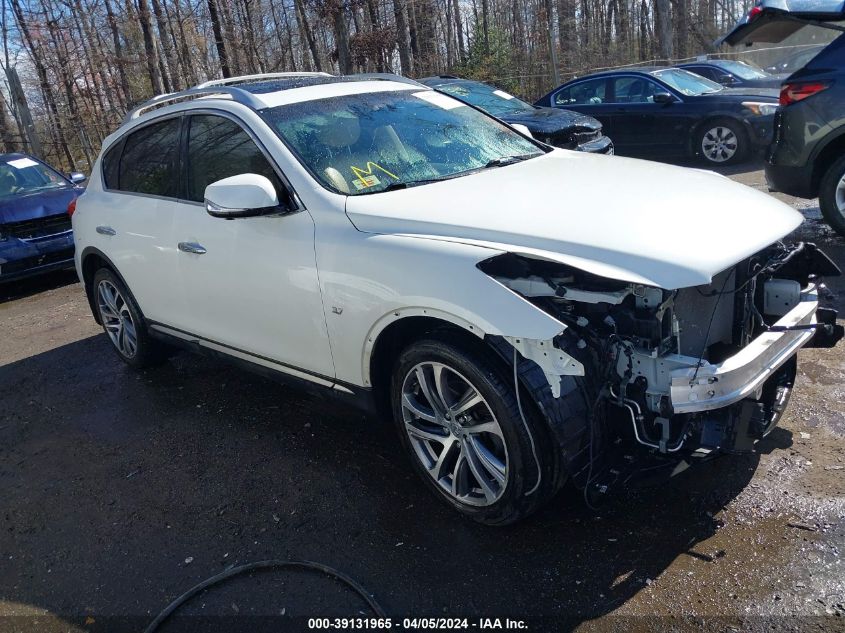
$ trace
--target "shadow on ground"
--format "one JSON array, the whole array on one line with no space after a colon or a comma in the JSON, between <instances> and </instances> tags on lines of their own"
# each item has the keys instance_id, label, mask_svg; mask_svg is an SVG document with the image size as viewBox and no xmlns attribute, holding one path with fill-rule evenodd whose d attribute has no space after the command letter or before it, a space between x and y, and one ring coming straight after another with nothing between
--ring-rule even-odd
<instances>
[{"instance_id":1,"label":"shadow on ground","mask_svg":"<svg viewBox=\"0 0 845 633\"><path fill-rule=\"evenodd\" d=\"M0 304L35 295L44 291L72 284L78 281L75 270L69 269L49 273L26 279L0 284Z\"/></svg>"},{"instance_id":2,"label":"shadow on ground","mask_svg":"<svg viewBox=\"0 0 845 633\"><path fill-rule=\"evenodd\" d=\"M457 615L565 617L552 626L557 631L606 613L627 601L681 555L710 564L720 555L698 545L721 527L713 516L747 485L758 463L756 455L712 461L660 487L623 490L594 514L574 491L565 491L537 517L511 528L491 529L466 522L429 495L408 467L389 426L207 359L181 354L158 368L136 375L117 360L101 334L0 368L0 483L4 499L0 521L0 598L57 614L85 630L139 630L175 596L230 564L270 558L315 560L345 571L369 589L392 616ZM256 628L244 615L349 616L368 612L357 596L320 575L297 572L272 572L238 580L198 598L182 612L188 615L240 615L238 622ZM790 445L790 433L779 429L764 442L763 450ZM161 630L189 630L200 621L186 617ZM44 621L36 630L51 630ZM279 631L278 620L267 625Z\"/></svg>"}]
</instances>

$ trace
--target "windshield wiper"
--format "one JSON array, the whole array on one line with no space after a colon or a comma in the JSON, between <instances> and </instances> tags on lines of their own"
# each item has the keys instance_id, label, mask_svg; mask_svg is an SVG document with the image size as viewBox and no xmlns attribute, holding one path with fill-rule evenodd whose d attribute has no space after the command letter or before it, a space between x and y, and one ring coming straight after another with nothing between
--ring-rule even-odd
<instances>
[{"instance_id":1,"label":"windshield wiper","mask_svg":"<svg viewBox=\"0 0 845 633\"><path fill-rule=\"evenodd\" d=\"M370 191L362 191L359 195L369 195L386 192L409 188L414 186L426 184L446 179L447 178L431 178L429 179L424 179L409 181L392 182L382 189Z\"/></svg>"},{"instance_id":2,"label":"windshield wiper","mask_svg":"<svg viewBox=\"0 0 845 633\"><path fill-rule=\"evenodd\" d=\"M486 163L485 168L505 166L526 160L534 157L540 155L540 153L531 153L533 154L515 155L499 157L492 159Z\"/></svg>"}]
</instances>

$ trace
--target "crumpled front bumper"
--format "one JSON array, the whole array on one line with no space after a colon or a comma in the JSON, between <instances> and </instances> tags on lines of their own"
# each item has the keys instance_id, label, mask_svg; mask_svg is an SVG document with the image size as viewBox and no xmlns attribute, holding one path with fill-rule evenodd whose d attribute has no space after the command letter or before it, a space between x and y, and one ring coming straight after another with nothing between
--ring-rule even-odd
<instances>
[{"instance_id":1,"label":"crumpled front bumper","mask_svg":"<svg viewBox=\"0 0 845 633\"><path fill-rule=\"evenodd\" d=\"M697 372L695 366L697 359L671 372L670 398L673 410L675 414L702 412L726 407L747 398L758 398L765 382L785 363L813 338L816 330L812 328L786 330L782 329L817 324L816 314L819 307L817 285L811 284L802 291L799 303L775 323L769 331L762 333L736 354L715 365L701 360ZM841 339L842 333L839 327L835 336Z\"/></svg>"},{"instance_id":2,"label":"crumpled front bumper","mask_svg":"<svg viewBox=\"0 0 845 633\"><path fill-rule=\"evenodd\" d=\"M59 234L40 239L24 240L11 237L0 239L0 283L12 281L55 270L74 267L74 243L72 231L66 231Z\"/></svg>"}]
</instances>

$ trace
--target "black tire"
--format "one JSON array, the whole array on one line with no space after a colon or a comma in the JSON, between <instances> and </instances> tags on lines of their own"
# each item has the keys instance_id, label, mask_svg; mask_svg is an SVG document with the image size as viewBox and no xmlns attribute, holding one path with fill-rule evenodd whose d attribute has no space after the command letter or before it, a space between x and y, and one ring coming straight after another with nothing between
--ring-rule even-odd
<instances>
[{"instance_id":1,"label":"black tire","mask_svg":"<svg viewBox=\"0 0 845 633\"><path fill-rule=\"evenodd\" d=\"M747 160L751 149L748 134L740 122L729 118L719 118L704 122L698 129L695 137L693 151L705 163L710 166L721 166L738 164ZM730 139L736 139L735 144L736 146L733 155L728 158L724 158L724 152L705 152L704 148L705 140L718 142L721 135L722 139L727 136L726 149L731 146ZM713 132L720 129L729 130L732 137Z\"/></svg>"},{"instance_id":2,"label":"black tire","mask_svg":"<svg viewBox=\"0 0 845 633\"><path fill-rule=\"evenodd\" d=\"M133 295L121 280L111 269L103 267L95 273L92 283L92 293L100 321L112 347L120 359L135 369L141 369L160 364L166 360L171 350L167 345L150 337L143 315ZM127 321L134 327L135 341L133 346L118 343L113 336L115 327L123 327L124 332L128 332ZM109 309L108 304L101 292L101 287L105 293L111 287L117 292L116 304L119 315L122 319L120 326L114 326L115 319ZM128 341L128 337L124 336L123 340ZM119 342L121 336L117 336Z\"/></svg>"},{"instance_id":3,"label":"black tire","mask_svg":"<svg viewBox=\"0 0 845 633\"><path fill-rule=\"evenodd\" d=\"M401 442L407 451L413 467L436 496L465 516L483 524L501 526L521 520L534 512L557 491L559 482L558 451L553 449L554 441L546 425L531 405L529 396L521 391L521 403L525 421L520 414L513 382L500 360L480 347L466 343L459 338L446 334L413 343L401 353L395 364L391 382L391 399L394 419ZM498 499L488 505L472 505L456 498L437 483L418 454L406 429L402 400L406 377L418 366L427 362L441 363L456 371L471 384L484 399L483 406L488 405L500 427L507 454L506 481ZM541 476L538 488L538 465Z\"/></svg>"},{"instance_id":4,"label":"black tire","mask_svg":"<svg viewBox=\"0 0 845 633\"><path fill-rule=\"evenodd\" d=\"M819 199L822 215L830 226L840 235L845 236L845 208L840 209L836 197L837 189L845 177L845 156L840 156L827 170L823 176L820 184Z\"/></svg>"}]
</instances>

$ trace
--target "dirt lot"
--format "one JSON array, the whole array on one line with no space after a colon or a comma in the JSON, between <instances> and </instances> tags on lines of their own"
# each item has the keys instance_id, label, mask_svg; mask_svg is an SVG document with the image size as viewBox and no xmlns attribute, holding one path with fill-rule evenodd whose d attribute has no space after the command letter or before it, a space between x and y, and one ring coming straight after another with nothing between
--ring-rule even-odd
<instances>
[{"instance_id":1,"label":"dirt lot","mask_svg":"<svg viewBox=\"0 0 845 633\"><path fill-rule=\"evenodd\" d=\"M761 455L717 460L661 486L623 491L592 513L575 492L564 492L536 518L509 529L490 529L467 523L429 496L405 462L390 427L208 359L182 354L159 369L134 374L117 359L93 318L72 272L0 289L0 617L0 631L140 631L168 602L191 586L233 564L272 558L315 560L345 571L372 592L392 617L456 616L529 618L530 630L635 630L708 628L712 630L845 630L845 348L802 351L797 388L787 417L763 444ZM364 603L346 588L316 573L279 570L242 578L198 597L162 630L300 630L308 617L368 615ZM787 199L809 218L795 238L815 240L845 268L845 242L823 227L815 204ZM845 281L831 280L831 303L845 313ZM762 172L738 170L732 177L762 189ZM279 614L300 619L264 619Z\"/></svg>"}]
</instances>

